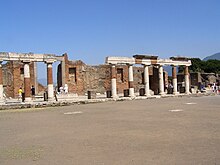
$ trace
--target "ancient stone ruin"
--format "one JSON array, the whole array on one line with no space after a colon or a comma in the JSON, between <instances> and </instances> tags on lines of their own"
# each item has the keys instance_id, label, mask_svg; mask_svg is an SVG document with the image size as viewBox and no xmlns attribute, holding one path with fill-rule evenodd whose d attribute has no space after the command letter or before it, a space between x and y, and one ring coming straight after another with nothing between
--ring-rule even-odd
<instances>
[{"instance_id":1,"label":"ancient stone ruin","mask_svg":"<svg viewBox=\"0 0 220 165\"><path fill-rule=\"evenodd\" d=\"M184 71L185 93L190 94L190 86L188 66L191 66L191 61L183 57L172 57L169 59L159 59L158 56L146 55L135 55L132 57L106 57L105 64L94 66L87 65L80 60L76 61L69 60L67 53L60 56L49 54L18 53L12 53L4 52L0 54L0 99L3 100L4 93L8 97L16 98L18 96L17 92L20 87L24 87L25 98L25 102L31 102L31 96L30 89L33 84L36 88L36 93L47 90L49 100L54 100L54 90L58 90L62 86L67 85L70 93L74 93L78 95L84 95L89 91L102 94L107 93L107 97L117 98L119 94L123 93L130 97L135 97L136 93L147 96L156 95L165 95L165 88L168 83L168 74L164 71L163 66L167 65L172 66L172 74L173 94L178 94L177 81L177 66L184 66ZM37 82L36 67L36 62L44 62L47 67L47 88L44 87ZM60 61L57 74L57 85L55 88L52 73L52 64L57 61ZM8 62L6 64L2 64L3 60Z\"/></svg>"}]
</instances>

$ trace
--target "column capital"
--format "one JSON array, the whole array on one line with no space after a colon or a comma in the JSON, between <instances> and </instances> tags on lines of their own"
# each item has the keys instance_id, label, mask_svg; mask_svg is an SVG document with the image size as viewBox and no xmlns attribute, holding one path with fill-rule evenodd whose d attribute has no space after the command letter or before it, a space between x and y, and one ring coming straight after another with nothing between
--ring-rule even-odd
<instances>
[{"instance_id":1,"label":"column capital","mask_svg":"<svg viewBox=\"0 0 220 165\"><path fill-rule=\"evenodd\" d=\"M22 60L22 62L26 64L27 63L28 64L32 61L28 60Z\"/></svg>"},{"instance_id":2,"label":"column capital","mask_svg":"<svg viewBox=\"0 0 220 165\"><path fill-rule=\"evenodd\" d=\"M54 63L45 63L47 64L47 68L52 68L52 64Z\"/></svg>"},{"instance_id":3,"label":"column capital","mask_svg":"<svg viewBox=\"0 0 220 165\"><path fill-rule=\"evenodd\" d=\"M48 60L43 62L47 63L45 64L53 64L54 62L54 60Z\"/></svg>"}]
</instances>

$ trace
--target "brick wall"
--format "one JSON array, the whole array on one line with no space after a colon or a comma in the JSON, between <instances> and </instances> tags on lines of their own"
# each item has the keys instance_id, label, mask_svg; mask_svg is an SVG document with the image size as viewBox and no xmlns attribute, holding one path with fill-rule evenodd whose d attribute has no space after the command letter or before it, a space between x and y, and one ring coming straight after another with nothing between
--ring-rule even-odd
<instances>
[{"instance_id":1,"label":"brick wall","mask_svg":"<svg viewBox=\"0 0 220 165\"><path fill-rule=\"evenodd\" d=\"M80 95L84 95L88 91L94 91L98 93L104 93L107 91L111 90L111 65L103 65L91 66L86 64L80 60L73 61L69 61L67 54L64 54L65 64L65 83L68 85L70 93L76 93ZM11 61L3 65L3 83L5 92L8 97L17 97L19 88L24 86L23 63L16 61ZM116 71L117 93L123 93L124 89L128 89L128 65L116 65ZM134 65L133 67L134 83L133 81L135 92L139 92L140 88L144 88L144 67L140 65ZM158 68L151 66L149 69L150 89L154 91L156 95L158 93L159 85L159 81ZM61 65L58 65L57 79L58 89L62 83L62 70ZM34 85L34 64L30 62L30 73L31 85ZM39 84L38 89L40 94L45 91L45 88ZM167 78L166 73L164 77L166 83Z\"/></svg>"},{"instance_id":2,"label":"brick wall","mask_svg":"<svg viewBox=\"0 0 220 165\"><path fill-rule=\"evenodd\" d=\"M68 85L70 93L76 93L80 95L84 95L88 91L94 91L98 93L103 93L111 89L111 65L104 65L90 66L86 64L79 60L73 61L69 61L67 54L64 54L65 60L65 83ZM125 89L128 89L128 65L116 65L116 75L117 89L117 93L123 93ZM144 88L144 66L133 66L134 83L133 81L134 85L135 92L139 92L140 88ZM159 86L159 80L158 69L155 67L149 67L150 83L150 87L157 95ZM61 85L62 79L61 63L58 67L57 79L58 85L58 89ZM164 76L165 80L168 76Z\"/></svg>"},{"instance_id":3,"label":"brick wall","mask_svg":"<svg viewBox=\"0 0 220 165\"><path fill-rule=\"evenodd\" d=\"M3 79L4 93L5 93L7 97L11 97L15 98L18 97L18 91L21 86L23 90L24 88L24 76L23 71L24 65L22 62L14 61L10 61L3 65ZM31 85L34 85L34 64L32 63L30 63L30 79Z\"/></svg>"}]
</instances>

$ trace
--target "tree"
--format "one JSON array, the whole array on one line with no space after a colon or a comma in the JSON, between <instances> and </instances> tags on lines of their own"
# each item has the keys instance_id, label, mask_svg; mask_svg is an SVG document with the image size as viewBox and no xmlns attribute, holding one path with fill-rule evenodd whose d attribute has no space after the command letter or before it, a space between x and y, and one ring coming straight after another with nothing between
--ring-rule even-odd
<instances>
[{"instance_id":1,"label":"tree","mask_svg":"<svg viewBox=\"0 0 220 165\"><path fill-rule=\"evenodd\" d=\"M206 61L206 62L203 69L205 71L203 72L212 73L220 73L220 60L210 60Z\"/></svg>"},{"instance_id":2,"label":"tree","mask_svg":"<svg viewBox=\"0 0 220 165\"><path fill-rule=\"evenodd\" d=\"M190 71L197 72L215 73L220 73L220 60L214 60L202 61L201 59L197 58L191 58L192 65L189 67Z\"/></svg>"},{"instance_id":3,"label":"tree","mask_svg":"<svg viewBox=\"0 0 220 165\"><path fill-rule=\"evenodd\" d=\"M192 58L190 59L192 63L192 64L189 68L190 71L197 72L201 72L202 70L203 61L199 58Z\"/></svg>"}]
</instances>

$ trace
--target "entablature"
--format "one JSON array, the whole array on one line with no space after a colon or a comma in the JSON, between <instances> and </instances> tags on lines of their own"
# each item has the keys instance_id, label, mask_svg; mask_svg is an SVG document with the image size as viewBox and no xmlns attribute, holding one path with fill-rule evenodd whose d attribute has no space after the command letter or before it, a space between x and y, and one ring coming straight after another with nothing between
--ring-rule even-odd
<instances>
[{"instance_id":1,"label":"entablature","mask_svg":"<svg viewBox=\"0 0 220 165\"><path fill-rule=\"evenodd\" d=\"M32 62L55 62L59 60L56 55L52 54L42 54L26 53L18 53L4 52L0 52L0 61L15 61Z\"/></svg>"},{"instance_id":2,"label":"entablature","mask_svg":"<svg viewBox=\"0 0 220 165\"><path fill-rule=\"evenodd\" d=\"M106 57L106 63L109 64L116 64L114 65L121 64L135 64L135 58L129 57Z\"/></svg>"}]
</instances>

